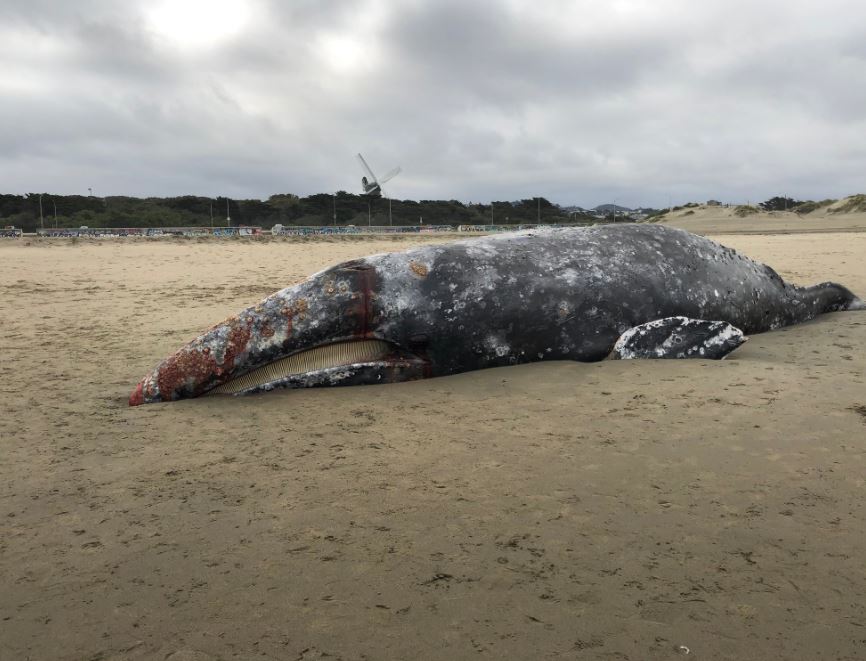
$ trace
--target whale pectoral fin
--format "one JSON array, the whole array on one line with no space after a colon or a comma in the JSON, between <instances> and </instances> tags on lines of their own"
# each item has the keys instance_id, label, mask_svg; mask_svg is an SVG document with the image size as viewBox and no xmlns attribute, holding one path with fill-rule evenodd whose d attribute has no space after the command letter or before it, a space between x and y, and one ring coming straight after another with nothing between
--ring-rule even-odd
<instances>
[{"instance_id":1,"label":"whale pectoral fin","mask_svg":"<svg viewBox=\"0 0 866 661\"><path fill-rule=\"evenodd\" d=\"M618 359L633 359L638 358L661 359L688 358L722 359L746 341L746 337L741 330L724 321L712 321L682 317L667 317L636 326L623 333L615 344L611 357Z\"/></svg>"}]
</instances>

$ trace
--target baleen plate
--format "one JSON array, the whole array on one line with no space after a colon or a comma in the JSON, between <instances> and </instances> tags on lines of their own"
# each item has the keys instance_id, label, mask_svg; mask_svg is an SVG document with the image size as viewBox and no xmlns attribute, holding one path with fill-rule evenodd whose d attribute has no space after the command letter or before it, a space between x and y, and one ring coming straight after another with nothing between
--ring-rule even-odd
<instances>
[{"instance_id":1,"label":"baleen plate","mask_svg":"<svg viewBox=\"0 0 866 661\"><path fill-rule=\"evenodd\" d=\"M288 356L235 378L210 390L208 394L235 394L292 376L329 368L382 360L392 351L391 345L385 341L373 339L365 339L324 345Z\"/></svg>"}]
</instances>

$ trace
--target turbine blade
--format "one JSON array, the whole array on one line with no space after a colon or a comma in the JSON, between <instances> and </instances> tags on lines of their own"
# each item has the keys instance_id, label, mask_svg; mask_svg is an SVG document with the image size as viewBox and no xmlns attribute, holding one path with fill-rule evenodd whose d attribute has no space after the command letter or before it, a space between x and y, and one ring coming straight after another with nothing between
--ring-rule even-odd
<instances>
[{"instance_id":1,"label":"turbine blade","mask_svg":"<svg viewBox=\"0 0 866 661\"><path fill-rule=\"evenodd\" d=\"M379 181L380 184L383 184L394 178L396 176L401 172L401 168L398 166L384 175Z\"/></svg>"},{"instance_id":2,"label":"turbine blade","mask_svg":"<svg viewBox=\"0 0 866 661\"><path fill-rule=\"evenodd\" d=\"M373 173L371 169L363 157L359 152L357 157L362 167L368 175L371 181L378 183L378 181L376 177Z\"/></svg>"}]
</instances>

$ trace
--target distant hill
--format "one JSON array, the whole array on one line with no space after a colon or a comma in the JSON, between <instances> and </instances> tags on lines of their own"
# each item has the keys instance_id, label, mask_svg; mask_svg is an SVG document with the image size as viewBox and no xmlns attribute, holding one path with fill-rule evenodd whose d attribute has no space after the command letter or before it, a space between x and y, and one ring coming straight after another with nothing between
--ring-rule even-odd
<instances>
[{"instance_id":1,"label":"distant hill","mask_svg":"<svg viewBox=\"0 0 866 661\"><path fill-rule=\"evenodd\" d=\"M634 210L623 206L612 204L603 204L595 207L593 211L604 213L611 213L615 210L617 213L621 213L630 212Z\"/></svg>"}]
</instances>

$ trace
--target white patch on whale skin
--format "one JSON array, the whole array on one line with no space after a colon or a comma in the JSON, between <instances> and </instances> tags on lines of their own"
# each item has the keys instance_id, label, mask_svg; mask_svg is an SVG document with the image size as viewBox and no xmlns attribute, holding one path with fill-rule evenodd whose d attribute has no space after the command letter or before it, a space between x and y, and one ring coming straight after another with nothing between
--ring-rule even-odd
<instances>
[{"instance_id":1,"label":"white patch on whale skin","mask_svg":"<svg viewBox=\"0 0 866 661\"><path fill-rule=\"evenodd\" d=\"M572 268L567 268L562 271L558 273L556 277L565 281L569 286L575 286L579 284L580 280L580 273L576 270Z\"/></svg>"},{"instance_id":2,"label":"white patch on whale skin","mask_svg":"<svg viewBox=\"0 0 866 661\"><path fill-rule=\"evenodd\" d=\"M493 335L488 335L484 340L484 345L486 349L500 358L507 356L511 352L511 348L507 342L500 338Z\"/></svg>"},{"instance_id":3,"label":"white patch on whale skin","mask_svg":"<svg viewBox=\"0 0 866 661\"><path fill-rule=\"evenodd\" d=\"M626 347L634 338L645 336L650 329L661 328L671 325L671 321L677 321L677 327L687 328L694 325L706 322L681 316L675 316L649 322L630 329L621 334L614 346L612 353L621 359L636 359L645 357L639 352ZM706 338L700 346L688 345L681 351L676 354L676 358L689 358L696 350L699 355L704 356L708 349L736 342L739 338L743 343L747 339L741 330L726 322L716 321L719 327L715 334ZM676 346L682 342L682 336L673 330L670 335L658 346L652 350L656 358L661 358L672 353Z\"/></svg>"},{"instance_id":4,"label":"white patch on whale skin","mask_svg":"<svg viewBox=\"0 0 866 661\"><path fill-rule=\"evenodd\" d=\"M473 259L482 259L494 257L498 255L499 251L497 247L487 242L477 242L466 245L466 255Z\"/></svg>"},{"instance_id":5,"label":"white patch on whale skin","mask_svg":"<svg viewBox=\"0 0 866 661\"><path fill-rule=\"evenodd\" d=\"M380 286L378 297L385 318L398 318L405 312L416 308L419 295L419 286L422 279L417 273L431 270L434 263L434 251L427 246L400 253L384 253L365 258L365 262L375 268Z\"/></svg>"},{"instance_id":6,"label":"white patch on whale skin","mask_svg":"<svg viewBox=\"0 0 866 661\"><path fill-rule=\"evenodd\" d=\"M743 332L730 324L726 324L722 329L713 336L707 339L704 344L707 347L720 346L732 340L736 340L738 338L744 338Z\"/></svg>"}]
</instances>

